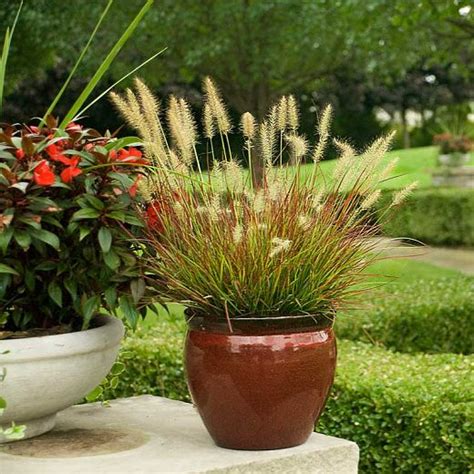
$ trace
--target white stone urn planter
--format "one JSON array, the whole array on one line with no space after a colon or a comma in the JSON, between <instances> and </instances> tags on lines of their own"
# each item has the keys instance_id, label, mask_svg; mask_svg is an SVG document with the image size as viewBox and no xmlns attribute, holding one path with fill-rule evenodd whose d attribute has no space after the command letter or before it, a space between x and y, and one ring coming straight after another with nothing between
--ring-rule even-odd
<instances>
[{"instance_id":1,"label":"white stone urn planter","mask_svg":"<svg viewBox=\"0 0 474 474\"><path fill-rule=\"evenodd\" d=\"M12 423L26 425L25 438L33 437L48 431L54 427L56 413L71 406L79 401L101 382L110 370L117 356L124 331L123 323L114 317L100 316L97 320L98 326L88 330L64 334L0 341L0 372L5 368L6 376L0 386L0 395L6 400L7 406L0 420L0 426L7 429ZM9 441L0 435L0 443Z\"/></svg>"},{"instance_id":2,"label":"white stone urn planter","mask_svg":"<svg viewBox=\"0 0 474 474\"><path fill-rule=\"evenodd\" d=\"M451 153L449 154L442 154L438 156L438 161L441 166L463 166L469 162L470 156L468 153Z\"/></svg>"}]
</instances>

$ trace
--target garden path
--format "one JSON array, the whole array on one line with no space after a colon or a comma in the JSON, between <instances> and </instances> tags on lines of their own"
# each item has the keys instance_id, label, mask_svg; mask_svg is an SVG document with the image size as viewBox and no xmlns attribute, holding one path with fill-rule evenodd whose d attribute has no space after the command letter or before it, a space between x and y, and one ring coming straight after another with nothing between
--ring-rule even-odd
<instances>
[{"instance_id":1,"label":"garden path","mask_svg":"<svg viewBox=\"0 0 474 474\"><path fill-rule=\"evenodd\" d=\"M416 259L442 267L455 269L465 274L474 275L474 249L464 248L455 248L407 245L405 242L382 237L377 239L377 247L381 249L386 254L405 258Z\"/></svg>"}]
</instances>

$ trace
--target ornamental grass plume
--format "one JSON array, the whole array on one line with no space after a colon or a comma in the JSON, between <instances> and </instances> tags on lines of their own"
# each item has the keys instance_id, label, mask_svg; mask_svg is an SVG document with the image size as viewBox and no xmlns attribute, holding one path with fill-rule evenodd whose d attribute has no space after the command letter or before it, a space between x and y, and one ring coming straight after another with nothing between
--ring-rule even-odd
<instances>
[{"instance_id":1,"label":"ornamental grass plume","mask_svg":"<svg viewBox=\"0 0 474 474\"><path fill-rule=\"evenodd\" d=\"M207 77L204 82L205 96L203 126L208 145L206 157L211 169L205 173L195 169L198 158L194 144L198 139L190 109L182 99L171 98L167 112L168 126L162 125L159 113L155 114L154 130L168 131L169 139L162 134L160 138L169 148L143 143L146 149L157 155L149 158L155 163L143 185L143 198L149 203L144 213L149 224L144 261L148 269L149 284L161 302L173 301L183 303L195 314L224 319L308 316L330 324L337 310L352 303L355 298L371 287L366 268L380 257L371 238L379 229L378 216L386 215L404 198L411 188L403 190L386 212L378 213L373 209L380 196L380 183L387 180L394 163L385 164L382 159L390 145L391 135L380 137L359 154L343 139L334 140L341 154L332 176L322 176L319 165L330 139L331 106L326 107L320 117L315 145L311 149L307 139L299 133L296 102L292 95L280 100L261 123L257 123L251 114L245 113L241 120L244 148L243 152L231 149L228 138L231 129L225 106L212 81ZM237 161L252 149L252 158L264 163L265 173L262 181L254 186L250 175ZM137 131L146 143L149 128L139 124ZM141 85L136 94L138 102L149 96ZM118 108L122 101L133 104L132 98L113 96ZM137 121L125 110L122 114L132 127ZM306 159L310 163L310 173L304 165Z\"/></svg>"}]
</instances>

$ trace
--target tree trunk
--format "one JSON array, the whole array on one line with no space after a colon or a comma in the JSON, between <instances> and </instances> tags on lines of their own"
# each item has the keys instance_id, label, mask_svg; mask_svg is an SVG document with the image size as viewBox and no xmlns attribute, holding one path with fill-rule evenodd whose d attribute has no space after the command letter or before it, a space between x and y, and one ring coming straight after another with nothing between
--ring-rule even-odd
<instances>
[{"instance_id":1,"label":"tree trunk","mask_svg":"<svg viewBox=\"0 0 474 474\"><path fill-rule=\"evenodd\" d=\"M410 148L410 133L408 127L406 116L407 111L404 107L401 112L402 129L403 141L403 148L406 149Z\"/></svg>"}]
</instances>

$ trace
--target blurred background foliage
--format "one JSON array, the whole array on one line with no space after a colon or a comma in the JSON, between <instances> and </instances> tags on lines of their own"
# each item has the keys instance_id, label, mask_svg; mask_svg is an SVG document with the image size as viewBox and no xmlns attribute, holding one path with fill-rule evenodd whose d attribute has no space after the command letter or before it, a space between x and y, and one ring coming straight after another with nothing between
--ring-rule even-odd
<instances>
[{"instance_id":1,"label":"blurred background foliage","mask_svg":"<svg viewBox=\"0 0 474 474\"><path fill-rule=\"evenodd\" d=\"M294 93L302 106L303 131L311 135L315 117L321 105L330 102L335 106L335 134L352 137L356 147L366 142L389 126L399 128L397 147L430 145L439 114L462 109L466 115L474 96L473 74L474 40L474 21L469 2L453 0L200 0L161 0L156 2L102 83L100 91L145 59L166 46L166 52L144 68L140 74L160 96L173 92L183 95L198 109L201 103L200 83L204 75L211 75L220 86L234 114L250 111L261 118L280 94ZM26 0L14 39L7 72L6 115L10 121L22 121L43 114L79 54L106 2L101 0L34 0ZM63 114L116 39L142 4L142 0L116 0L81 69L55 113ZM100 129L115 129L122 124L105 98L91 109L85 123ZM0 35L13 20L19 1L1 0Z\"/></svg>"}]
</instances>

